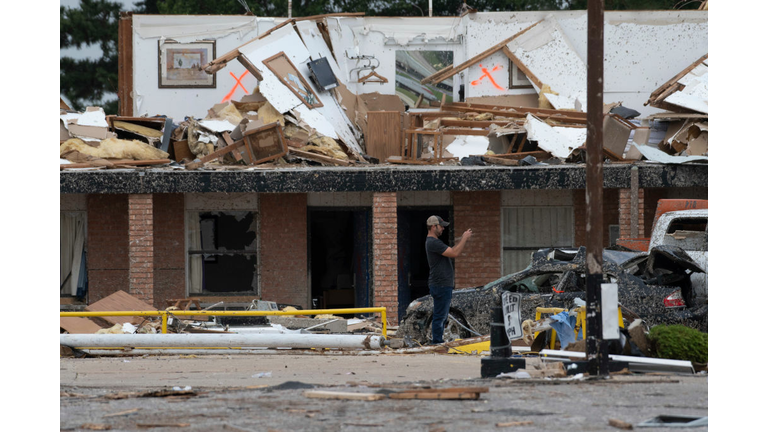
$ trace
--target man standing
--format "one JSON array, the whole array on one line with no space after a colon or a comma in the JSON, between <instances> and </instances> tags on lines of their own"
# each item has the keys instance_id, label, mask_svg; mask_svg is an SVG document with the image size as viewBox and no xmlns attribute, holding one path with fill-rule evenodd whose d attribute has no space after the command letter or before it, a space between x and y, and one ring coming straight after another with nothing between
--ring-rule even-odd
<instances>
[{"instance_id":1,"label":"man standing","mask_svg":"<svg viewBox=\"0 0 768 432\"><path fill-rule=\"evenodd\" d=\"M454 275L453 268L450 258L455 258L460 255L466 243L472 235L472 229L466 230L456 246L449 247L439 239L445 228L450 224L438 216L431 216L427 219L428 233L425 246L430 269L428 283L430 293L433 298L432 339L432 344L438 344L443 343L444 326L450 306L454 284Z\"/></svg>"}]
</instances>

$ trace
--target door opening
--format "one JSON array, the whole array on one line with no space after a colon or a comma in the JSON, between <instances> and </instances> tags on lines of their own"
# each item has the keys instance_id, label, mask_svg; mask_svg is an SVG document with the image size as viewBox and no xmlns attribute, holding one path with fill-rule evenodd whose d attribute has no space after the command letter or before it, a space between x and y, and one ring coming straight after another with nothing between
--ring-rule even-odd
<instances>
[{"instance_id":1,"label":"door opening","mask_svg":"<svg viewBox=\"0 0 768 432\"><path fill-rule=\"evenodd\" d=\"M451 207L432 207L430 208L398 208L398 316L403 318L410 302L418 298L429 294L428 282L429 270L425 248L425 243L428 230L425 222L430 216L435 215L439 216L445 220L451 221ZM440 239L450 246L450 240L453 236L453 223L445 229Z\"/></svg>"},{"instance_id":2,"label":"door opening","mask_svg":"<svg viewBox=\"0 0 768 432\"><path fill-rule=\"evenodd\" d=\"M341 308L368 307L370 303L369 289L370 285L370 238L371 232L370 209L318 209L309 209L309 262L312 308Z\"/></svg>"}]
</instances>

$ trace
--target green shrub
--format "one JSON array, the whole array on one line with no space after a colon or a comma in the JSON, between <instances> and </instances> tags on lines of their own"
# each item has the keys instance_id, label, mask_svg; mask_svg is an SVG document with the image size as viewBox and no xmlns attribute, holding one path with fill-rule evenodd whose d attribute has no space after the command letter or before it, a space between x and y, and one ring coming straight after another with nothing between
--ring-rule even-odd
<instances>
[{"instance_id":1,"label":"green shrub","mask_svg":"<svg viewBox=\"0 0 768 432\"><path fill-rule=\"evenodd\" d=\"M650 329L649 338L652 348L652 356L660 358L686 360L699 363L707 363L708 359L708 334L682 325L658 325Z\"/></svg>"}]
</instances>

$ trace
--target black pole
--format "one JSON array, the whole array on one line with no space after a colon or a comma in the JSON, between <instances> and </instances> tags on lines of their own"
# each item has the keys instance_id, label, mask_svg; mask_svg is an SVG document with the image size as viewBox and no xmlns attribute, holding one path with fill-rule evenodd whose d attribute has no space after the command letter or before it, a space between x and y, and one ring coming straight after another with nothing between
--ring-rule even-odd
<instances>
[{"instance_id":1,"label":"black pole","mask_svg":"<svg viewBox=\"0 0 768 432\"><path fill-rule=\"evenodd\" d=\"M601 298L600 291L602 282L603 220L603 169L602 165L603 143L603 85L604 33L604 0L588 0L587 96L587 129L586 200L586 252L587 276L586 280L587 296L587 340L586 347L589 373L593 376L608 376L608 361L607 344L602 338Z\"/></svg>"}]
</instances>

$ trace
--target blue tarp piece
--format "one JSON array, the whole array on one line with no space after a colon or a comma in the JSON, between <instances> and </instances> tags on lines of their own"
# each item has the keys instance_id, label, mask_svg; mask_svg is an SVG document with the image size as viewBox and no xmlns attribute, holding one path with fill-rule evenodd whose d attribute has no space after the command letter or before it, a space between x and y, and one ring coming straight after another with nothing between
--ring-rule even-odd
<instances>
[{"instance_id":1,"label":"blue tarp piece","mask_svg":"<svg viewBox=\"0 0 768 432\"><path fill-rule=\"evenodd\" d=\"M568 311L564 311L550 317L554 320L550 325L557 333L558 340L559 340L561 349L565 349L569 344L576 341L576 338L574 334L574 329L576 322L576 316L570 316Z\"/></svg>"}]
</instances>

